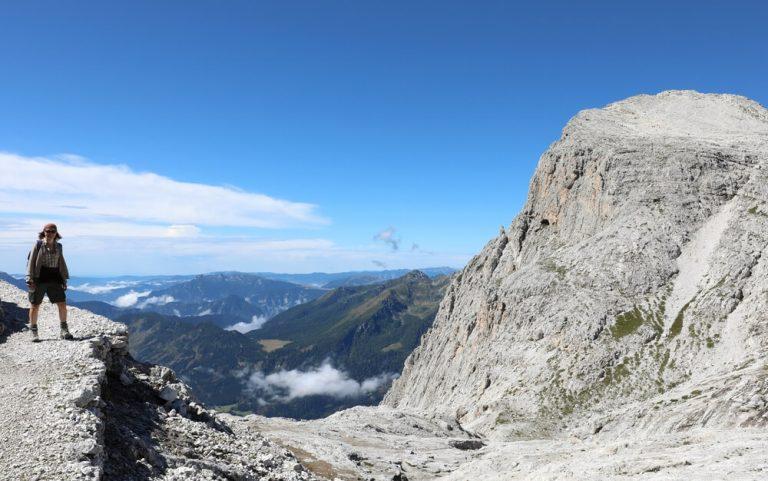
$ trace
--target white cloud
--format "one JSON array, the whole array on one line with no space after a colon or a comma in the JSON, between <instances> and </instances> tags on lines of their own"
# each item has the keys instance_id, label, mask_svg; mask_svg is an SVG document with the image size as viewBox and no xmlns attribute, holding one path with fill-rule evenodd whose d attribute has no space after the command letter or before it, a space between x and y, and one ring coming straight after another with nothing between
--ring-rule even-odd
<instances>
[{"instance_id":1,"label":"white cloud","mask_svg":"<svg viewBox=\"0 0 768 481\"><path fill-rule=\"evenodd\" d=\"M132 290L130 292L119 297L114 301L114 305L118 307L124 308L131 307L137 304L139 298L145 297L150 294L151 291L147 291L139 292Z\"/></svg>"},{"instance_id":2,"label":"white cloud","mask_svg":"<svg viewBox=\"0 0 768 481\"><path fill-rule=\"evenodd\" d=\"M272 228L324 224L328 221L317 214L315 205L278 199L261 194L243 191L236 188L178 181L151 172L135 172L125 166L95 164L73 156L60 156L54 159L25 157L8 153L0 153L0 204L2 212L38 215L43 214L52 217L73 216L77 218L106 219L123 219L134 224L161 224L168 235L195 231L197 225Z\"/></svg>"},{"instance_id":3,"label":"white cloud","mask_svg":"<svg viewBox=\"0 0 768 481\"><path fill-rule=\"evenodd\" d=\"M268 318L266 317L254 315L250 322L239 322L233 325L226 327L225 329L230 331L234 330L244 334L261 328L267 322Z\"/></svg>"},{"instance_id":4,"label":"white cloud","mask_svg":"<svg viewBox=\"0 0 768 481\"><path fill-rule=\"evenodd\" d=\"M131 307L135 306L137 308L142 309L150 305L165 305L176 300L170 295L155 296L142 299L148 296L152 292L149 290L140 292L132 290L130 292L118 297L113 303L115 306L123 308Z\"/></svg>"},{"instance_id":5,"label":"white cloud","mask_svg":"<svg viewBox=\"0 0 768 481\"><path fill-rule=\"evenodd\" d=\"M193 225L173 225L169 226L144 224L125 221L104 221L88 219L80 219L71 217L57 223L60 233L67 238L96 238L103 239L126 238L148 238L169 239L183 237L196 237L200 235L201 229ZM41 217L17 219L15 222L3 225L3 230L0 234L0 239L28 239L36 234L44 224L50 221Z\"/></svg>"},{"instance_id":6,"label":"white cloud","mask_svg":"<svg viewBox=\"0 0 768 481\"><path fill-rule=\"evenodd\" d=\"M283 402L306 396L317 395L328 395L336 398L357 397L375 391L399 376L394 373L385 373L359 382L349 377L348 373L334 368L328 359L319 366L306 371L294 370L284 370L266 375L262 372L252 373L247 382L248 388L265 396L270 399Z\"/></svg>"},{"instance_id":7,"label":"white cloud","mask_svg":"<svg viewBox=\"0 0 768 481\"><path fill-rule=\"evenodd\" d=\"M373 261L392 268L413 268L437 265L463 266L472 253L426 253L420 250L401 252L401 241L392 226L377 234L375 242L353 246L341 246L326 238L301 238L294 228L313 228L327 224L315 205L278 199L232 187L183 182L153 173L137 172L121 165L100 165L73 155L64 155L48 158L35 158L0 152L0 271L23 272L26 256L40 229L47 222L56 221L64 238L65 251L72 275L171 274L190 274L220 270L304 272L369 269ZM264 234L263 228L292 228L270 236ZM291 238L283 238L282 232L290 232ZM383 253L382 245L390 246Z\"/></svg>"},{"instance_id":8,"label":"white cloud","mask_svg":"<svg viewBox=\"0 0 768 481\"><path fill-rule=\"evenodd\" d=\"M164 295L160 296L156 296L150 297L146 299L139 303L137 307L144 308L149 305L164 305L175 301L174 297L170 295ZM149 294L149 292L146 293Z\"/></svg>"}]
</instances>

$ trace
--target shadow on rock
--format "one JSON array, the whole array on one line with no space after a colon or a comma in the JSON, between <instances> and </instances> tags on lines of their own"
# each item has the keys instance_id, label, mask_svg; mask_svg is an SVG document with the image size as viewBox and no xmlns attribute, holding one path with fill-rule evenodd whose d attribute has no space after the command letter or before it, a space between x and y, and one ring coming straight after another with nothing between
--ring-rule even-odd
<instances>
[{"instance_id":1,"label":"shadow on rock","mask_svg":"<svg viewBox=\"0 0 768 481\"><path fill-rule=\"evenodd\" d=\"M21 308L16 304L0 301L0 343L5 342L5 339L11 334L25 330L27 326L28 312L28 308Z\"/></svg>"},{"instance_id":2,"label":"shadow on rock","mask_svg":"<svg viewBox=\"0 0 768 481\"><path fill-rule=\"evenodd\" d=\"M153 433L162 430L162 421L159 411L160 406L152 401L157 397L151 386L140 382L125 385L121 382L119 374L110 371L107 376L103 396L106 422L104 436L105 443L104 480L117 481L136 481L147 480L163 474L167 468L166 460L156 451Z\"/></svg>"}]
</instances>

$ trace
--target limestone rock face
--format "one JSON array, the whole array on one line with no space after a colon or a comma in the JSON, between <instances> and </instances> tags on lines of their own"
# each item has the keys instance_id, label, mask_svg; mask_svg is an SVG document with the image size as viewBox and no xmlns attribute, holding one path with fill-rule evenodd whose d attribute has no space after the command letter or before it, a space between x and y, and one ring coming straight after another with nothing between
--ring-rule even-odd
<instances>
[{"instance_id":1,"label":"limestone rock face","mask_svg":"<svg viewBox=\"0 0 768 481\"><path fill-rule=\"evenodd\" d=\"M382 404L400 409L455 416L465 428L499 439L541 438L562 433L618 435L627 431L669 432L696 427L768 426L768 258L768 110L744 97L671 90L654 96L640 95L602 108L580 112L565 127L561 137L541 156L523 211L454 277L432 327L406 362L402 376L395 382Z\"/></svg>"}]
</instances>

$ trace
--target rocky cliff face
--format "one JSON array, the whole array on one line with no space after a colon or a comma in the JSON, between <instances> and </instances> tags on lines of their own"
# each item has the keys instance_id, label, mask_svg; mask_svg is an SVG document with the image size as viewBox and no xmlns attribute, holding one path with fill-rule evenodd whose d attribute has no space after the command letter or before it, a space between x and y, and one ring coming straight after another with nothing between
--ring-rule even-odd
<instances>
[{"instance_id":1,"label":"rocky cliff face","mask_svg":"<svg viewBox=\"0 0 768 481\"><path fill-rule=\"evenodd\" d=\"M582 111L567 124L560 139L541 156L523 211L455 277L441 305L435 323L406 362L405 370L383 401L388 407L455 416L465 427L493 437L512 439L547 437L565 431L620 435L627 430L669 432L688 427L764 426L768 424L768 315L768 141L768 110L744 97L672 91L653 96L637 96L599 109Z\"/></svg>"}]
</instances>

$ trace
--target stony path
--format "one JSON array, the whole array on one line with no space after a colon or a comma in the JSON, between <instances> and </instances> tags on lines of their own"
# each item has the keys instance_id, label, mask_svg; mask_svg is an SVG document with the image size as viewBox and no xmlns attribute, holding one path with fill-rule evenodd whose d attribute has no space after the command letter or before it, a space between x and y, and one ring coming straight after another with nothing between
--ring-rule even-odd
<instances>
[{"instance_id":1,"label":"stony path","mask_svg":"<svg viewBox=\"0 0 768 481\"><path fill-rule=\"evenodd\" d=\"M0 481L79 481L94 480L117 481L262 481L314 481L319 479L304 468L290 452L266 439L247 422L227 415L219 415L194 402L188 388L167 368L137 362L127 355L128 338L125 326L84 310L69 308L69 325L75 341L59 340L56 306L43 304L39 320L41 343L31 343L29 331L21 329L26 322L28 304L24 292L0 280L0 304L4 312L0 322L0 475ZM173 392L172 400L162 397Z\"/></svg>"},{"instance_id":2,"label":"stony path","mask_svg":"<svg viewBox=\"0 0 768 481\"><path fill-rule=\"evenodd\" d=\"M43 304L39 320L41 343L31 343L29 331L11 333L0 346L0 447L0 480L80 480L97 479L100 475L96 462L101 453L98 441L101 424L95 412L98 407L99 379L106 367L94 355L96 347L102 340L101 336L118 335L124 331L120 324L95 320L97 316L72 308L73 321L69 324L76 341L59 340L57 311L53 305ZM21 307L8 314L18 318L29 305L22 292L0 282L0 300Z\"/></svg>"}]
</instances>

